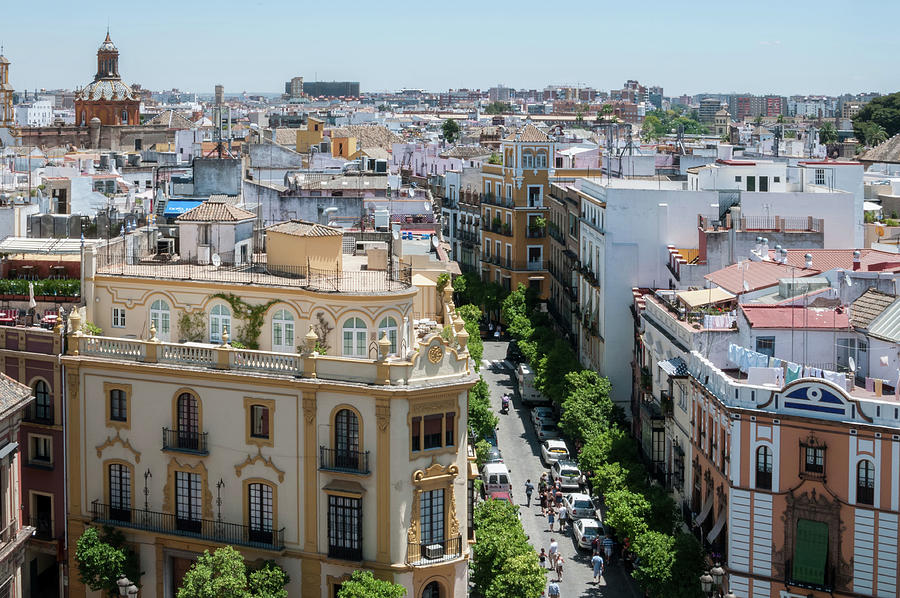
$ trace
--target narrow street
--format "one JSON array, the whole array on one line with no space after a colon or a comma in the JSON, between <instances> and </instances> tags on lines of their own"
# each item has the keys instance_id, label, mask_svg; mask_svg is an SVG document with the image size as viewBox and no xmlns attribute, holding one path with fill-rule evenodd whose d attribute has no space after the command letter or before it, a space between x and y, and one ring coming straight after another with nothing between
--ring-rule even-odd
<instances>
[{"instance_id":1,"label":"narrow street","mask_svg":"<svg viewBox=\"0 0 900 598\"><path fill-rule=\"evenodd\" d=\"M529 478L536 487L542 473L549 472L540 459L540 445L530 421L530 410L522 405L517 397L513 399L509 415L499 414L502 394L508 391L514 398L515 374L512 364L505 362L507 342L485 342L481 373L491 392L492 405L499 416L498 444L510 473L514 501L519 505L524 529L536 551L549 548L551 537L556 537L564 562L563 578L560 584L561 598L573 598L579 596L615 598L640 598L640 593L618 563L608 566L598 585L593 583L589 551L578 551L570 526L566 533L550 532L546 518L541 516L537 492L533 494L531 507L526 507L524 484ZM556 578L556 574L547 570L547 582Z\"/></svg>"}]
</instances>

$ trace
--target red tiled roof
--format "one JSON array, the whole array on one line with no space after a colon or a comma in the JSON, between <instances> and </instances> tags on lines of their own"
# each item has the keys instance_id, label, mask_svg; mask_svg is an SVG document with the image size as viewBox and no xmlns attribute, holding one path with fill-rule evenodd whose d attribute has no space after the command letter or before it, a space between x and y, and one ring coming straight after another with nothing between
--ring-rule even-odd
<instances>
[{"instance_id":1,"label":"red tiled roof","mask_svg":"<svg viewBox=\"0 0 900 598\"><path fill-rule=\"evenodd\" d=\"M805 256L808 252L812 257L813 268L822 271L837 269L853 270L853 255L854 249L788 249L787 263L796 267L805 267ZM860 249L860 260L859 271L872 271L893 272L900 271L900 255L893 253L870 249ZM770 257L774 257L774 251L770 249Z\"/></svg>"},{"instance_id":2,"label":"red tiled roof","mask_svg":"<svg viewBox=\"0 0 900 598\"><path fill-rule=\"evenodd\" d=\"M787 328L806 329L845 330L850 329L849 315L846 310L837 310L821 308L805 308L801 306L794 306L742 305L741 310L752 328L781 329Z\"/></svg>"},{"instance_id":3,"label":"red tiled roof","mask_svg":"<svg viewBox=\"0 0 900 598\"><path fill-rule=\"evenodd\" d=\"M756 162L744 160L722 159L717 159L715 163L733 166L752 166L756 165Z\"/></svg>"},{"instance_id":4,"label":"red tiled roof","mask_svg":"<svg viewBox=\"0 0 900 598\"><path fill-rule=\"evenodd\" d=\"M799 278L820 274L820 269L804 269L801 264L800 268L795 268L772 261L747 261L742 262L743 271L738 263L706 275L705 278L716 285L736 294L745 293L744 282L748 292L776 285L779 279L792 277ZM801 262L803 253L801 251Z\"/></svg>"}]
</instances>

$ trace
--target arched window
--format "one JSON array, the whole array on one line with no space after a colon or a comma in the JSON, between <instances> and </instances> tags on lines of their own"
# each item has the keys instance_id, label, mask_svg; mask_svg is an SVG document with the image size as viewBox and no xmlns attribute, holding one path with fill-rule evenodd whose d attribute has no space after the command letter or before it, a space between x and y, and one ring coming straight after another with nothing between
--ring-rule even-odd
<instances>
[{"instance_id":1,"label":"arched window","mask_svg":"<svg viewBox=\"0 0 900 598\"><path fill-rule=\"evenodd\" d=\"M52 421L52 406L50 398L49 388L46 382L42 380L37 380L34 385L34 394L35 398L34 409L34 418L39 421L44 422L48 422Z\"/></svg>"},{"instance_id":2,"label":"arched window","mask_svg":"<svg viewBox=\"0 0 900 598\"><path fill-rule=\"evenodd\" d=\"M122 112L122 118L121 120L122 124L128 124L128 115L127 110L123 109Z\"/></svg>"},{"instance_id":3,"label":"arched window","mask_svg":"<svg viewBox=\"0 0 900 598\"><path fill-rule=\"evenodd\" d=\"M192 393L184 392L179 395L176 408L177 414L177 434L178 448L190 450L200 450L199 441L200 434L199 423L199 406L197 398Z\"/></svg>"},{"instance_id":4,"label":"arched window","mask_svg":"<svg viewBox=\"0 0 900 598\"><path fill-rule=\"evenodd\" d=\"M249 538L251 542L257 542L265 544L272 544L273 528L273 487L264 483L249 483L248 487L249 525Z\"/></svg>"},{"instance_id":5,"label":"arched window","mask_svg":"<svg viewBox=\"0 0 900 598\"><path fill-rule=\"evenodd\" d=\"M343 355L349 357L354 357L365 358L367 355L367 336L368 332L365 324L361 318L350 318L343 324Z\"/></svg>"},{"instance_id":6,"label":"arched window","mask_svg":"<svg viewBox=\"0 0 900 598\"><path fill-rule=\"evenodd\" d=\"M111 463L108 468L109 500L110 518L117 521L131 521L131 473L130 469L127 465L120 463Z\"/></svg>"},{"instance_id":7,"label":"arched window","mask_svg":"<svg viewBox=\"0 0 900 598\"><path fill-rule=\"evenodd\" d=\"M756 488L771 490L772 486L772 476L773 462L771 449L767 446L761 446L757 448L756 457Z\"/></svg>"},{"instance_id":8,"label":"arched window","mask_svg":"<svg viewBox=\"0 0 900 598\"><path fill-rule=\"evenodd\" d=\"M150 314L151 325L156 329L156 335L161 341L166 342L170 340L170 312L168 303L160 298L151 303Z\"/></svg>"},{"instance_id":9,"label":"arched window","mask_svg":"<svg viewBox=\"0 0 900 598\"><path fill-rule=\"evenodd\" d=\"M522 157L522 168L534 168L534 157L531 151L524 151Z\"/></svg>"},{"instance_id":10,"label":"arched window","mask_svg":"<svg viewBox=\"0 0 900 598\"><path fill-rule=\"evenodd\" d=\"M223 338L223 331L227 328L229 336L232 336L231 323L231 314L229 309L225 306L221 304L217 304L212 309L210 313L210 342L220 344Z\"/></svg>"},{"instance_id":11,"label":"arched window","mask_svg":"<svg viewBox=\"0 0 900 598\"><path fill-rule=\"evenodd\" d=\"M295 353L294 336L294 317L287 309L280 309L274 313L272 324L272 351Z\"/></svg>"},{"instance_id":12,"label":"arched window","mask_svg":"<svg viewBox=\"0 0 900 598\"><path fill-rule=\"evenodd\" d=\"M398 329L396 320L393 317L387 316L380 321L378 329L378 340L380 340L385 333L391 344L388 352L392 354L397 354L397 345Z\"/></svg>"},{"instance_id":13,"label":"arched window","mask_svg":"<svg viewBox=\"0 0 900 598\"><path fill-rule=\"evenodd\" d=\"M355 471L359 469L359 421L356 413L349 409L341 409L335 414L334 429L334 466L339 469L349 469Z\"/></svg>"},{"instance_id":14,"label":"arched window","mask_svg":"<svg viewBox=\"0 0 900 598\"><path fill-rule=\"evenodd\" d=\"M81 126L85 126L86 124L86 111L84 110L82 110L81 117Z\"/></svg>"},{"instance_id":15,"label":"arched window","mask_svg":"<svg viewBox=\"0 0 900 598\"><path fill-rule=\"evenodd\" d=\"M432 581L425 586L423 590L421 598L441 598L441 588L438 582Z\"/></svg>"},{"instance_id":16,"label":"arched window","mask_svg":"<svg viewBox=\"0 0 900 598\"><path fill-rule=\"evenodd\" d=\"M875 481L875 471L874 464L869 459L864 459L859 462L857 468L857 494L856 499L858 504L874 505Z\"/></svg>"}]
</instances>

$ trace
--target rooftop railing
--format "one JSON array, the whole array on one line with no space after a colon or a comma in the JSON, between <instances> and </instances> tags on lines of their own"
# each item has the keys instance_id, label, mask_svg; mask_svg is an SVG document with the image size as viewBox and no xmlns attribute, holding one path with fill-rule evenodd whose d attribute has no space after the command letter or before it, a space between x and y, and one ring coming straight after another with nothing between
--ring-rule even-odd
<instances>
[{"instance_id":1,"label":"rooftop railing","mask_svg":"<svg viewBox=\"0 0 900 598\"><path fill-rule=\"evenodd\" d=\"M412 286L412 267L404 264L393 264L391 268L384 270L351 270L335 268L322 268L311 265L281 264L270 262L265 254L256 254L246 261L234 260L233 256L206 259L169 257L163 254L142 256L108 255L101 249L97 256L97 274L128 277L217 282L266 286L295 287L305 288L311 291L356 294L375 294L405 291Z\"/></svg>"}]
</instances>

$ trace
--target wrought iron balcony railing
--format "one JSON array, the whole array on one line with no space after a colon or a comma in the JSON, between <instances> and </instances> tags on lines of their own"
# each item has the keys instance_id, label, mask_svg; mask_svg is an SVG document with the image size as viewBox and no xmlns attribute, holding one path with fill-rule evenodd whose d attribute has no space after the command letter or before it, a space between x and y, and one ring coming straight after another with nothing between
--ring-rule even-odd
<instances>
[{"instance_id":1,"label":"wrought iron balcony railing","mask_svg":"<svg viewBox=\"0 0 900 598\"><path fill-rule=\"evenodd\" d=\"M246 546L280 551L284 549L284 528L277 530L254 529L249 526L220 521L204 519L182 519L173 514L133 508L116 508L95 500L92 504L92 521L118 527L123 527L198 538L224 544Z\"/></svg>"},{"instance_id":2,"label":"wrought iron balcony railing","mask_svg":"<svg viewBox=\"0 0 900 598\"><path fill-rule=\"evenodd\" d=\"M163 428L163 449L166 450L207 455L208 453L208 433L202 433L194 431Z\"/></svg>"},{"instance_id":3,"label":"wrought iron balcony railing","mask_svg":"<svg viewBox=\"0 0 900 598\"><path fill-rule=\"evenodd\" d=\"M320 450L319 469L325 470L367 474L370 472L369 467L369 451L362 452L338 449L331 449L320 445Z\"/></svg>"}]
</instances>

